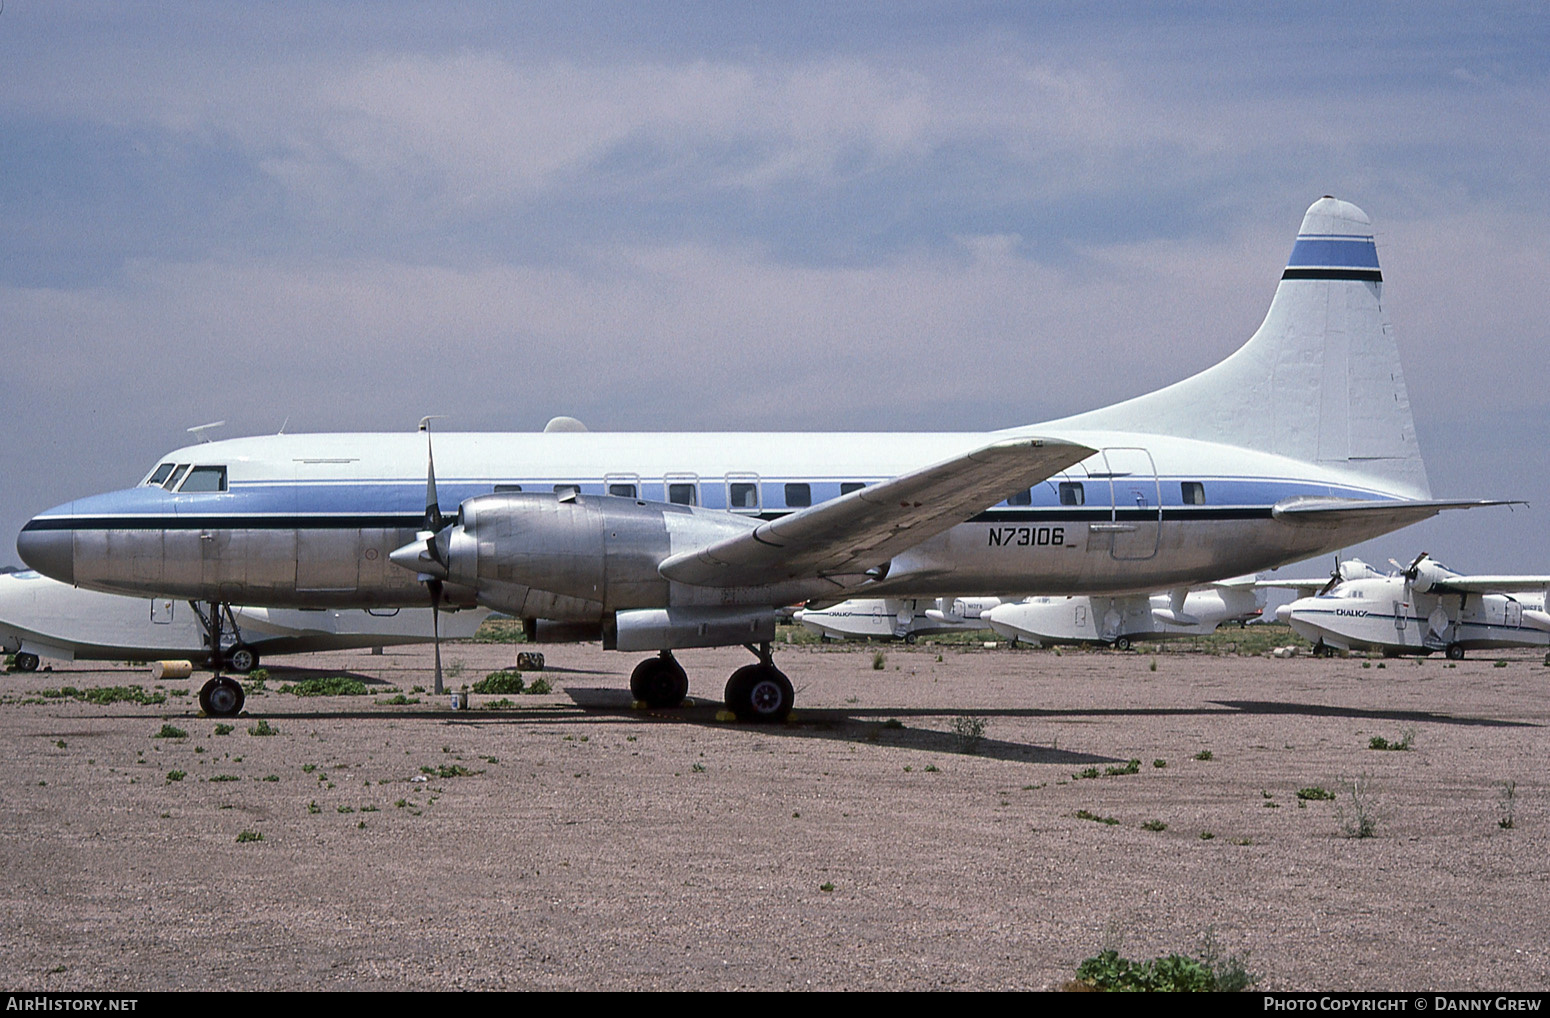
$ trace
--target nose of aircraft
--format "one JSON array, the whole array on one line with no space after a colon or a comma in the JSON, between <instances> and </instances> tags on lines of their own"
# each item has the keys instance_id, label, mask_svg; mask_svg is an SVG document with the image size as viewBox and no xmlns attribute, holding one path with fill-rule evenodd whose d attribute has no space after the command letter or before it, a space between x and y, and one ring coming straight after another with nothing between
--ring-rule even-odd
<instances>
[{"instance_id":1,"label":"nose of aircraft","mask_svg":"<svg viewBox=\"0 0 1550 1018\"><path fill-rule=\"evenodd\" d=\"M1275 611L1275 617L1279 623L1288 623L1292 612L1290 602L1277 607Z\"/></svg>"},{"instance_id":2,"label":"nose of aircraft","mask_svg":"<svg viewBox=\"0 0 1550 1018\"><path fill-rule=\"evenodd\" d=\"M16 548L19 556L29 567L46 576L65 583L74 585L74 549L73 533L67 529L47 529L35 518L27 524L18 536Z\"/></svg>"}]
</instances>

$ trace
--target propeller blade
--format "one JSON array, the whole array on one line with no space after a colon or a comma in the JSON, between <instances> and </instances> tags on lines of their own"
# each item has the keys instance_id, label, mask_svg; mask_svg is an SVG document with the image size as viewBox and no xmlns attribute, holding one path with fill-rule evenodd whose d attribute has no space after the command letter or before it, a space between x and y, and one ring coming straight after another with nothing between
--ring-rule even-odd
<instances>
[{"instance_id":1,"label":"propeller blade","mask_svg":"<svg viewBox=\"0 0 1550 1018\"><path fill-rule=\"evenodd\" d=\"M427 485L424 529L434 534L443 528L444 520L440 509L435 478L432 441L428 422L438 417L434 415L422 418L418 429L427 435Z\"/></svg>"}]
</instances>

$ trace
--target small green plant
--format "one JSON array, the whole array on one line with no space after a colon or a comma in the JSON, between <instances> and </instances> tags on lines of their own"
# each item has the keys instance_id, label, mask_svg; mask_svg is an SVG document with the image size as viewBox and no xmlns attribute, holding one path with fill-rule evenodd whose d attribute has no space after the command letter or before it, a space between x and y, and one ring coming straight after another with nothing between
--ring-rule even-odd
<instances>
[{"instance_id":1,"label":"small green plant","mask_svg":"<svg viewBox=\"0 0 1550 1018\"><path fill-rule=\"evenodd\" d=\"M213 734L215 736L223 736L232 734L234 730L234 726L227 724L216 724Z\"/></svg>"},{"instance_id":2,"label":"small green plant","mask_svg":"<svg viewBox=\"0 0 1550 1018\"><path fill-rule=\"evenodd\" d=\"M499 699L485 703L482 707L487 710L504 710L515 709L517 706L516 702L508 698L503 697Z\"/></svg>"},{"instance_id":3,"label":"small green plant","mask_svg":"<svg viewBox=\"0 0 1550 1018\"><path fill-rule=\"evenodd\" d=\"M699 762L692 763L692 771L695 773L705 773L706 769L705 765Z\"/></svg>"},{"instance_id":4,"label":"small green plant","mask_svg":"<svg viewBox=\"0 0 1550 1018\"><path fill-rule=\"evenodd\" d=\"M243 830L236 836L236 843L247 843L263 841L264 839L262 833L251 830Z\"/></svg>"},{"instance_id":5,"label":"small green plant","mask_svg":"<svg viewBox=\"0 0 1550 1018\"><path fill-rule=\"evenodd\" d=\"M835 888L833 883L827 881L819 886L820 891L827 893L833 892Z\"/></svg>"},{"instance_id":6,"label":"small green plant","mask_svg":"<svg viewBox=\"0 0 1550 1018\"><path fill-rule=\"evenodd\" d=\"M1154 656L1150 661L1149 667L1149 671L1153 672L1157 672L1157 661Z\"/></svg>"},{"instance_id":7,"label":"small green plant","mask_svg":"<svg viewBox=\"0 0 1550 1018\"><path fill-rule=\"evenodd\" d=\"M394 696L386 700L376 701L382 705L411 705L420 703L419 698L406 697L403 693L399 693Z\"/></svg>"},{"instance_id":8,"label":"small green plant","mask_svg":"<svg viewBox=\"0 0 1550 1018\"><path fill-rule=\"evenodd\" d=\"M1166 759L1153 759L1152 766L1157 769L1162 769L1167 766Z\"/></svg>"},{"instance_id":9,"label":"small green plant","mask_svg":"<svg viewBox=\"0 0 1550 1018\"><path fill-rule=\"evenodd\" d=\"M873 670L884 670L886 666L886 655L881 651L875 651L871 660L871 666Z\"/></svg>"},{"instance_id":10,"label":"small green plant","mask_svg":"<svg viewBox=\"0 0 1550 1018\"><path fill-rule=\"evenodd\" d=\"M1200 761L1210 761L1214 758L1211 750L1205 749L1194 755L1193 759Z\"/></svg>"},{"instance_id":11,"label":"small green plant","mask_svg":"<svg viewBox=\"0 0 1550 1018\"><path fill-rule=\"evenodd\" d=\"M542 695L552 693L552 687L545 677L539 676L530 682L522 692L533 695Z\"/></svg>"},{"instance_id":12,"label":"small green plant","mask_svg":"<svg viewBox=\"0 0 1550 1018\"><path fill-rule=\"evenodd\" d=\"M1101 772L1095 765L1073 774L1073 779L1095 779L1101 776Z\"/></svg>"},{"instance_id":13,"label":"small green plant","mask_svg":"<svg viewBox=\"0 0 1550 1018\"><path fill-rule=\"evenodd\" d=\"M1213 840L1215 838L1215 834L1210 831L1201 831L1199 835L1199 839L1205 841Z\"/></svg>"},{"instance_id":14,"label":"small green plant","mask_svg":"<svg viewBox=\"0 0 1550 1018\"><path fill-rule=\"evenodd\" d=\"M457 764L441 765L435 768L423 765L420 769L422 773L445 779L454 777L471 776L477 773Z\"/></svg>"},{"instance_id":15,"label":"small green plant","mask_svg":"<svg viewBox=\"0 0 1550 1018\"><path fill-rule=\"evenodd\" d=\"M971 755L977 753L982 743L987 727L985 720L978 717L958 717L953 721L952 730L960 753Z\"/></svg>"},{"instance_id":16,"label":"small green plant","mask_svg":"<svg viewBox=\"0 0 1550 1018\"><path fill-rule=\"evenodd\" d=\"M344 676L309 678L293 684L285 684L280 687L279 692L300 696L341 696L366 695L368 691L366 684L360 680Z\"/></svg>"},{"instance_id":17,"label":"small green plant","mask_svg":"<svg viewBox=\"0 0 1550 1018\"><path fill-rule=\"evenodd\" d=\"M1509 779L1501 783L1498 802L1501 816L1498 821L1498 826L1503 829L1512 829L1515 825L1515 781Z\"/></svg>"},{"instance_id":18,"label":"small green plant","mask_svg":"<svg viewBox=\"0 0 1550 1018\"><path fill-rule=\"evenodd\" d=\"M1105 824L1106 825L1116 825L1120 822L1117 818L1100 816L1084 809L1076 812L1074 816L1079 819L1088 820Z\"/></svg>"},{"instance_id":19,"label":"small green plant","mask_svg":"<svg viewBox=\"0 0 1550 1018\"><path fill-rule=\"evenodd\" d=\"M1493 668L1504 668L1508 667L1508 662L1505 660L1498 660L1493 663Z\"/></svg>"},{"instance_id":20,"label":"small green plant","mask_svg":"<svg viewBox=\"0 0 1550 1018\"><path fill-rule=\"evenodd\" d=\"M269 725L267 719L260 719L257 724L248 728L248 733L252 736L262 737L269 736L273 736L279 734L279 730Z\"/></svg>"},{"instance_id":21,"label":"small green plant","mask_svg":"<svg viewBox=\"0 0 1550 1018\"><path fill-rule=\"evenodd\" d=\"M309 814L317 814L321 813L321 809L314 799L309 804L307 810Z\"/></svg>"},{"instance_id":22,"label":"small green plant","mask_svg":"<svg viewBox=\"0 0 1550 1018\"><path fill-rule=\"evenodd\" d=\"M471 691L478 694L499 695L511 695L523 693L525 685L521 672L515 669L504 669L489 674L471 687Z\"/></svg>"},{"instance_id":23,"label":"small green plant","mask_svg":"<svg viewBox=\"0 0 1550 1018\"><path fill-rule=\"evenodd\" d=\"M238 775L226 774L219 774L213 776L208 780L212 783L235 782L242 780Z\"/></svg>"},{"instance_id":24,"label":"small green plant","mask_svg":"<svg viewBox=\"0 0 1550 1018\"><path fill-rule=\"evenodd\" d=\"M1336 799L1335 793L1320 786L1310 786L1297 790L1296 797L1302 801L1324 801Z\"/></svg>"},{"instance_id":25,"label":"small green plant","mask_svg":"<svg viewBox=\"0 0 1550 1018\"><path fill-rule=\"evenodd\" d=\"M1131 775L1139 773L1141 764L1140 759L1132 758L1125 764L1121 766L1111 766L1106 768L1104 772L1106 776L1116 776Z\"/></svg>"},{"instance_id":26,"label":"small green plant","mask_svg":"<svg viewBox=\"0 0 1550 1018\"><path fill-rule=\"evenodd\" d=\"M1404 730L1397 741L1390 741L1380 736L1373 736L1369 741L1369 748L1373 750L1402 751L1407 751L1411 749L1418 731L1412 727Z\"/></svg>"},{"instance_id":27,"label":"small green plant","mask_svg":"<svg viewBox=\"0 0 1550 1018\"><path fill-rule=\"evenodd\" d=\"M1164 821L1154 819L1146 822L1141 825L1142 829L1147 831L1160 832L1166 830L1168 825Z\"/></svg>"},{"instance_id":28,"label":"small green plant","mask_svg":"<svg viewBox=\"0 0 1550 1018\"><path fill-rule=\"evenodd\" d=\"M466 661L460 659L453 659L447 667L446 672L447 677L455 681L461 677L466 668Z\"/></svg>"},{"instance_id":29,"label":"small green plant","mask_svg":"<svg viewBox=\"0 0 1550 1018\"><path fill-rule=\"evenodd\" d=\"M1177 954L1138 963L1121 957L1116 950L1108 949L1080 963L1076 975L1078 983L1088 988L1105 991L1208 992L1215 988L1212 970L1202 961Z\"/></svg>"},{"instance_id":30,"label":"small green plant","mask_svg":"<svg viewBox=\"0 0 1550 1018\"><path fill-rule=\"evenodd\" d=\"M933 764L928 764L923 768L923 772L928 773L939 773L939 768Z\"/></svg>"},{"instance_id":31,"label":"small green plant","mask_svg":"<svg viewBox=\"0 0 1550 1018\"><path fill-rule=\"evenodd\" d=\"M186 772L179 770L170 770L166 776L166 781L169 783L183 780L186 776Z\"/></svg>"},{"instance_id":32,"label":"small green plant","mask_svg":"<svg viewBox=\"0 0 1550 1018\"><path fill-rule=\"evenodd\" d=\"M185 730L176 727L168 723L164 723L159 731L152 738L169 739L180 739L187 738L188 734Z\"/></svg>"}]
</instances>

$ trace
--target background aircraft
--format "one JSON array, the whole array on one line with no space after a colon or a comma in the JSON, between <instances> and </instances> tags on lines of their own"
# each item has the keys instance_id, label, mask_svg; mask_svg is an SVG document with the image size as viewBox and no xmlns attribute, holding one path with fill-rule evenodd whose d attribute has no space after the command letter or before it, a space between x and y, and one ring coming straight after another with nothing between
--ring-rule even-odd
<instances>
[{"instance_id":1,"label":"background aircraft","mask_svg":"<svg viewBox=\"0 0 1550 1018\"><path fill-rule=\"evenodd\" d=\"M1386 577L1362 564L1316 596L1304 597L1279 607L1275 615L1315 645L1315 654L1329 650L1376 650L1396 654L1426 654L1442 650L1450 660L1461 660L1469 650L1550 646L1550 615L1546 611L1546 588L1550 586L1550 575L1462 575L1421 554L1408 566Z\"/></svg>"},{"instance_id":2,"label":"background aircraft","mask_svg":"<svg viewBox=\"0 0 1550 1018\"><path fill-rule=\"evenodd\" d=\"M982 618L994 632L1015 642L1050 643L1101 642L1128 651L1133 641L1209 634L1225 621L1246 621L1259 617L1264 598L1256 592L1253 576L1215 583L1208 587L1147 596L1097 597L1036 597L991 608Z\"/></svg>"},{"instance_id":3,"label":"background aircraft","mask_svg":"<svg viewBox=\"0 0 1550 1018\"><path fill-rule=\"evenodd\" d=\"M776 611L794 601L868 597L995 596L1004 592L1129 594L1185 586L1308 558L1478 501L1432 500L1382 292L1373 227L1358 207L1326 196L1309 207L1263 324L1239 351L1189 379L1119 404L1055 421L986 434L592 434L571 429L527 436L459 434L437 436L442 488L429 449L405 434L283 435L209 443L175 451L134 489L81 499L34 517L17 540L24 561L59 580L100 590L290 607L479 604L523 618L538 633L547 622L589 629L613 649L659 652L635 668L631 691L656 706L681 703L689 685L674 649L744 644L759 658L730 676L724 697L740 718L776 721L792 709L793 687L771 658ZM241 709L241 687L216 675L204 698L224 712ZM456 516L444 512L438 490L451 494ZM216 644L223 615L210 611Z\"/></svg>"},{"instance_id":4,"label":"background aircraft","mask_svg":"<svg viewBox=\"0 0 1550 1018\"><path fill-rule=\"evenodd\" d=\"M165 598L137 598L78 589L29 571L0 574L0 650L15 654L16 667L24 672L37 669L41 658L142 661L171 658L206 661L209 653L204 630L192 605ZM426 607L369 611L341 609L302 610L231 607L239 642L230 628L222 628L233 637L224 648L228 667L243 674L256 667L261 656L427 642L433 638L431 612ZM442 623L445 638L471 638L489 612L481 608L452 614Z\"/></svg>"},{"instance_id":5,"label":"background aircraft","mask_svg":"<svg viewBox=\"0 0 1550 1018\"><path fill-rule=\"evenodd\" d=\"M961 598L905 599L864 598L848 600L834 606L797 610L793 616L795 621L826 639L899 639L912 644L918 636L949 632L972 631L986 629L981 614L1001 602L1001 598Z\"/></svg>"}]
</instances>

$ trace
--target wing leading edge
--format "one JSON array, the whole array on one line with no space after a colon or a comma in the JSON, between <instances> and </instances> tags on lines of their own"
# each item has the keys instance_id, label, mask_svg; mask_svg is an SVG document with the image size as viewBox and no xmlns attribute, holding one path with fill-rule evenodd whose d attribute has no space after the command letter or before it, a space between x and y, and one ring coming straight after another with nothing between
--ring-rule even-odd
<instances>
[{"instance_id":1,"label":"wing leading edge","mask_svg":"<svg viewBox=\"0 0 1550 1018\"><path fill-rule=\"evenodd\" d=\"M753 530L703 548L673 556L662 563L658 571L669 580L703 586L754 586L807 577L861 575L888 562L894 555L943 532L1017 492L1038 483L1094 454L1094 450L1078 444L1054 439L1018 438L995 442L967 454L869 487L758 526Z\"/></svg>"}]
</instances>

